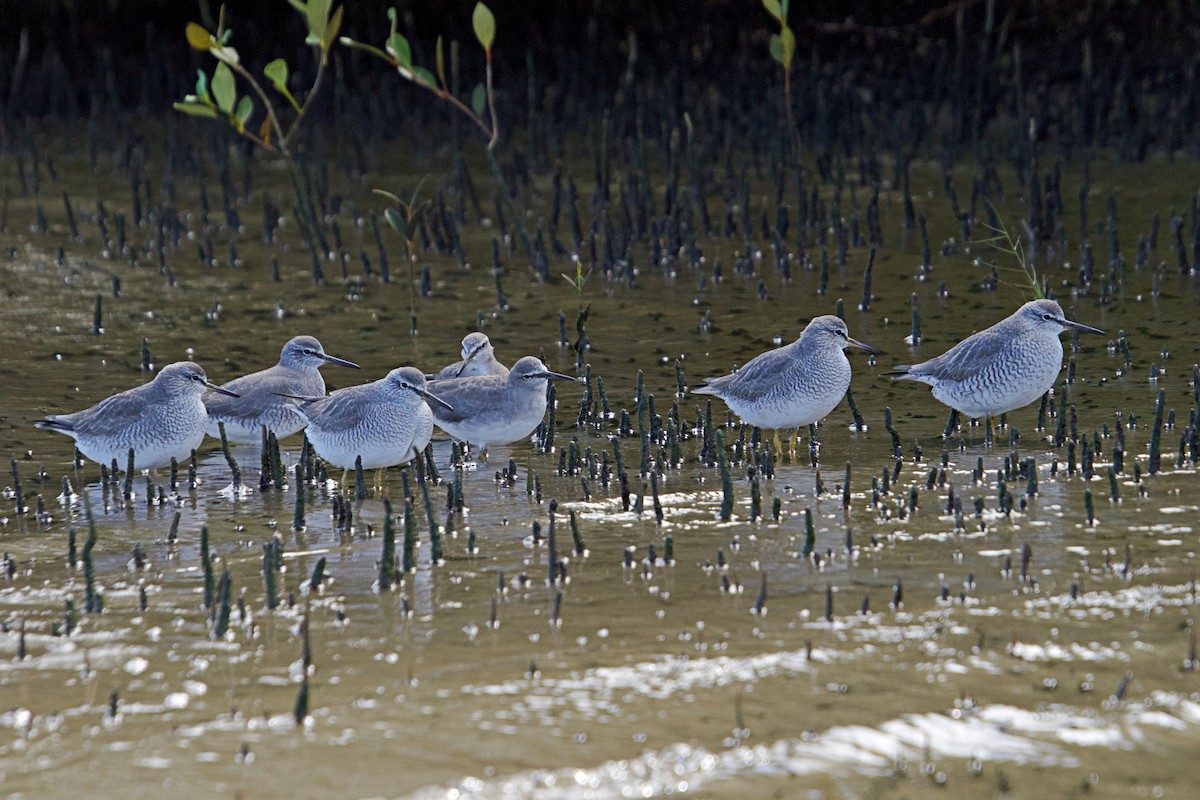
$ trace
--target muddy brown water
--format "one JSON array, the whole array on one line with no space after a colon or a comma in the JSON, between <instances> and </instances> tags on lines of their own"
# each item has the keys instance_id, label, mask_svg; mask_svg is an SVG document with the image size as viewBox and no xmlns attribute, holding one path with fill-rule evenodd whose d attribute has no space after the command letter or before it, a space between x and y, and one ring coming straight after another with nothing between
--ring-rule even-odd
<instances>
[{"instance_id":1,"label":"muddy brown water","mask_svg":"<svg viewBox=\"0 0 1200 800\"><path fill-rule=\"evenodd\" d=\"M1190 797L1199 780L1200 680L1192 669L1200 488L1193 463L1175 464L1194 401L1196 281L1176 271L1166 223L1194 189L1166 164L1094 168L1091 207L1097 264L1108 264L1102 210L1108 191L1117 199L1126 282L1102 305L1096 291L1072 298L1078 246L1037 261L1071 315L1108 333L1079 340L1070 395L1081 437L1102 433L1093 480L1067 470L1068 453L1036 428L1037 406L1010 413L1018 458L1036 460L1039 493L1016 476L1005 483L1017 506L1002 514L995 477L1012 451L1007 427L988 448L981 426L941 439L947 413L921 385L891 383L887 367L933 356L1029 299L1015 272L1002 269L999 289L980 291L991 260L1010 268L1013 260L978 243L938 257L938 244L955 234L936 164L913 165L918 207L929 215L934 271L918 281L919 238L903 229L899 195L885 191L871 310L858 310L866 249L854 249L819 297L816 273L794 264L785 284L764 256L752 278L731 269L740 239L705 240L706 264L670 276L643 264L633 287L593 274L578 297L551 265L551 283L533 282L519 255L505 258L509 310L496 311L488 227L463 229L474 266L420 252L434 279L432 296L417 299L418 336L410 336L410 288L396 236L386 231L394 282L342 277L337 262L326 262L327 285L313 286L290 219L280 248L266 248L252 229L237 239L242 266L199 267L188 243L169 257L178 285L169 288L151 258L106 257L93 224L72 242L59 204L44 200L51 232L33 232L33 200L13 199L0 262L5 287L0 334L0 429L29 507L46 512L17 514L10 475L0 534L12 571L0 587L0 789L6 797L496 797L597 798L683 794L700 797ZM576 429L581 386L560 385L553 454L525 442L499 448L463 476L466 512L447 516L445 485L431 489L444 537L444 563L433 565L422 497L414 487L418 566L392 592L375 591L385 513L380 493L353 504L353 525L341 528L331 515L333 483L258 491L256 448L233 448L250 490L234 493L226 460L210 440L199 457L198 487L150 504L140 476L132 503L101 487L96 464L73 465L69 439L31 427L42 413L78 410L147 379L139 370L143 337L156 364L193 357L219 382L271 364L290 335L317 334L329 352L362 363L362 373L326 368L330 388L375 378L404 363L432 370L451 360L480 315L502 361L542 352L553 370L574 371L574 353L559 346L559 310L572 337L579 303L589 303L587 359L614 412L632 410L638 370L664 416L675 399L677 358L689 385L795 337L810 316L832 312L841 297L852 335L885 351L876 362L852 352L854 395L869 428L858 432L844 403L819 428L820 496L806 441L760 485L764 517L753 521L746 465L734 466L734 517L720 521L721 476L698 459L699 439L683 441L683 465L663 468L658 487L663 512L623 510L618 484L557 475L560 455L572 442L612 458L616 422ZM235 603L228 635L216 640L203 602L199 536L206 525L217 570L230 569ZM85 571L67 562L68 536L86 540L85 492L99 533L92 557L104 613L84 613ZM266 609L261 547L277 535L284 545L280 609ZM90 214L103 183L63 158L57 166L79 207ZM558 553L568 556L566 583L547 587L548 544L531 536L535 521L545 535L554 498ZM1155 398L1161 388L1176 424L1162 432L1162 472L1147 474ZM300 629L307 612L312 660L306 721L293 721L303 666ZM1117 424L1128 426L1119 502L1111 502L1107 473ZM1157 251L1135 271L1133 246L1156 212L1163 220ZM895 471L883 409L890 407L906 456L886 494L881 475ZM619 440L637 500L637 437ZM911 293L918 295L924 341L909 347ZM438 439L432 453L443 478L452 478L450 443ZM330 579L318 594L301 589L322 556ZM1018 220L1026 209L1012 179L1003 217ZM307 527L291 528L296 491L305 493ZM401 476L391 469L383 489L401 511ZM812 511L817 559L804 556L806 511ZM371 235L339 220L352 253ZM587 555L574 554L567 514L574 511ZM103 295L103 335L90 334L95 295ZM946 508L949 485L963 502L962 526ZM678 405L689 428L700 404L688 395ZM67 601L75 605L75 631L60 635ZM178 186L180 209L195 208L194 187ZM298 460L299 438L283 442L285 463ZM945 451L945 484L926 488ZM512 459L518 474L511 486L495 477ZM850 505L842 505L845 466L851 464ZM279 256L284 280L270 281L270 258ZM78 494L60 499L64 475ZM1125 330L1131 367L1116 343ZM372 209L367 186L352 199ZM753 614L765 579L765 613ZM541 503L526 490L536 475Z\"/></svg>"}]
</instances>

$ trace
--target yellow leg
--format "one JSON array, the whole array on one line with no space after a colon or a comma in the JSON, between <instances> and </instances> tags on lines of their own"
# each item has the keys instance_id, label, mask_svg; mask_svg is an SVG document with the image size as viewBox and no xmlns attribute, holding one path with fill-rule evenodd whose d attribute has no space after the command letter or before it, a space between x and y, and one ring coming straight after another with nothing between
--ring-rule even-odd
<instances>
[{"instance_id":1,"label":"yellow leg","mask_svg":"<svg viewBox=\"0 0 1200 800\"><path fill-rule=\"evenodd\" d=\"M794 463L796 461L798 436L797 429L786 429L783 446L780 442L780 434L777 429L775 433L775 444L780 456L781 460L786 457L787 460Z\"/></svg>"}]
</instances>

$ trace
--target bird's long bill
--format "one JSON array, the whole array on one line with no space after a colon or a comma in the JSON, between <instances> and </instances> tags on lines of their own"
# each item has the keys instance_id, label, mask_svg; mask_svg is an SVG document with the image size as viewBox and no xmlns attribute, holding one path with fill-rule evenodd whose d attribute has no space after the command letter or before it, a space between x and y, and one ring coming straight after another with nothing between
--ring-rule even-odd
<instances>
[{"instance_id":1,"label":"bird's long bill","mask_svg":"<svg viewBox=\"0 0 1200 800\"><path fill-rule=\"evenodd\" d=\"M360 369L359 365L353 362L327 354L321 353L319 357L329 363L349 368Z\"/></svg>"},{"instance_id":2,"label":"bird's long bill","mask_svg":"<svg viewBox=\"0 0 1200 800\"><path fill-rule=\"evenodd\" d=\"M1063 318L1060 321L1065 327L1086 333L1101 335L1105 335L1102 330Z\"/></svg>"},{"instance_id":3,"label":"bird's long bill","mask_svg":"<svg viewBox=\"0 0 1200 800\"><path fill-rule=\"evenodd\" d=\"M454 412L454 407L444 400L434 395L428 391L422 389L421 393L427 400L437 404L449 411Z\"/></svg>"},{"instance_id":4,"label":"bird's long bill","mask_svg":"<svg viewBox=\"0 0 1200 800\"><path fill-rule=\"evenodd\" d=\"M205 384L209 390L228 396L235 398L241 397L237 393L227 390L208 381L205 381Z\"/></svg>"},{"instance_id":5,"label":"bird's long bill","mask_svg":"<svg viewBox=\"0 0 1200 800\"><path fill-rule=\"evenodd\" d=\"M461 377L471 362L484 348L482 347L476 347L467 354L455 376L456 378Z\"/></svg>"},{"instance_id":6,"label":"bird's long bill","mask_svg":"<svg viewBox=\"0 0 1200 800\"><path fill-rule=\"evenodd\" d=\"M850 337L847 337L847 344L872 354L877 355L881 354L881 351L862 342Z\"/></svg>"},{"instance_id":7,"label":"bird's long bill","mask_svg":"<svg viewBox=\"0 0 1200 800\"><path fill-rule=\"evenodd\" d=\"M535 374L539 377L543 377L549 380L561 380L577 382L584 382L585 378L571 376L546 370Z\"/></svg>"}]
</instances>

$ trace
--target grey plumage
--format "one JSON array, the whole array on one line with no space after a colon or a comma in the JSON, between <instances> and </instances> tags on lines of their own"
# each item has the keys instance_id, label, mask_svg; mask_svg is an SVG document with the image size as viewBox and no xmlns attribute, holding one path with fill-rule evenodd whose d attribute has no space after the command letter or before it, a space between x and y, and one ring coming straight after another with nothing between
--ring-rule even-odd
<instances>
[{"instance_id":1,"label":"grey plumage","mask_svg":"<svg viewBox=\"0 0 1200 800\"><path fill-rule=\"evenodd\" d=\"M937 400L973 418L998 415L1033 403L1052 387L1062 367L1063 349L1059 336L1066 328L1102 335L1103 331L1066 319L1060 305L1052 300L1042 299L1028 302L1007 318L963 340L941 355L919 364L896 366L893 379L918 381L931 385L933 395Z\"/></svg>"},{"instance_id":2,"label":"grey plumage","mask_svg":"<svg viewBox=\"0 0 1200 800\"><path fill-rule=\"evenodd\" d=\"M36 427L60 432L73 438L79 451L91 460L107 465L115 460L122 469L127 465L128 450L135 450L135 469L153 469L169 465L172 458L182 463L202 443L208 418L201 396L210 388L220 393L232 393L210 383L200 365L188 361L166 365L150 382L107 398L88 409L74 413L49 416L35 423Z\"/></svg>"},{"instance_id":3,"label":"grey plumage","mask_svg":"<svg viewBox=\"0 0 1200 800\"><path fill-rule=\"evenodd\" d=\"M494 349L488 336L480 332L472 332L462 339L461 359L443 368L436 375L426 376L431 380L492 375L505 376L510 370L495 358Z\"/></svg>"},{"instance_id":4,"label":"grey plumage","mask_svg":"<svg viewBox=\"0 0 1200 800\"><path fill-rule=\"evenodd\" d=\"M747 424L768 429L792 429L814 423L829 414L844 397L851 381L851 366L843 350L850 345L877 354L875 349L850 337L845 322L835 315L824 315L813 318L795 342L758 355L732 374L706 379L707 385L693 390L693 394L712 395L723 400L735 414Z\"/></svg>"},{"instance_id":5,"label":"grey plumage","mask_svg":"<svg viewBox=\"0 0 1200 800\"><path fill-rule=\"evenodd\" d=\"M313 336L296 336L282 347L279 361L275 366L234 379L223 386L238 396L210 395L205 397L204 402L209 418L207 431L210 436L219 437L218 423L224 422L227 441L241 443L257 443L261 441L261 430L264 425L280 439L298 432L305 426L303 420L285 407L289 402L286 396L320 397L325 394L326 386L319 369L329 363L357 369L358 364L326 354L320 342Z\"/></svg>"},{"instance_id":6,"label":"grey plumage","mask_svg":"<svg viewBox=\"0 0 1200 800\"><path fill-rule=\"evenodd\" d=\"M451 408L435 404L432 409L436 425L459 441L469 442L483 452L490 445L507 444L528 437L538 426L546 412L546 388L548 380L577 380L573 377L547 370L540 360L531 355L519 360L506 375L489 375L435 381L429 388L431 394Z\"/></svg>"},{"instance_id":7,"label":"grey plumage","mask_svg":"<svg viewBox=\"0 0 1200 800\"><path fill-rule=\"evenodd\" d=\"M338 390L325 397L293 399L288 407L307 423L307 438L317 454L332 465L353 470L357 458L361 457L363 469L380 469L409 461L423 451L432 436L433 418L426 401L426 382L423 373L413 366L393 369L384 379Z\"/></svg>"}]
</instances>

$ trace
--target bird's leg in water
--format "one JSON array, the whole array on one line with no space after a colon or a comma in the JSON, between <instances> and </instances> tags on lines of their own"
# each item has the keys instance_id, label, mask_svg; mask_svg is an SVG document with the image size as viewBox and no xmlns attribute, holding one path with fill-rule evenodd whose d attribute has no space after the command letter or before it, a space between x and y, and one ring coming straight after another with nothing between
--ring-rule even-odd
<instances>
[{"instance_id":1,"label":"bird's leg in water","mask_svg":"<svg viewBox=\"0 0 1200 800\"><path fill-rule=\"evenodd\" d=\"M951 408L947 424L943 433L943 438L948 438L956 431L958 420L958 410Z\"/></svg>"},{"instance_id":2,"label":"bird's leg in water","mask_svg":"<svg viewBox=\"0 0 1200 800\"><path fill-rule=\"evenodd\" d=\"M789 458L792 463L797 463L801 434L799 428L789 429L787 437L788 453Z\"/></svg>"}]
</instances>

